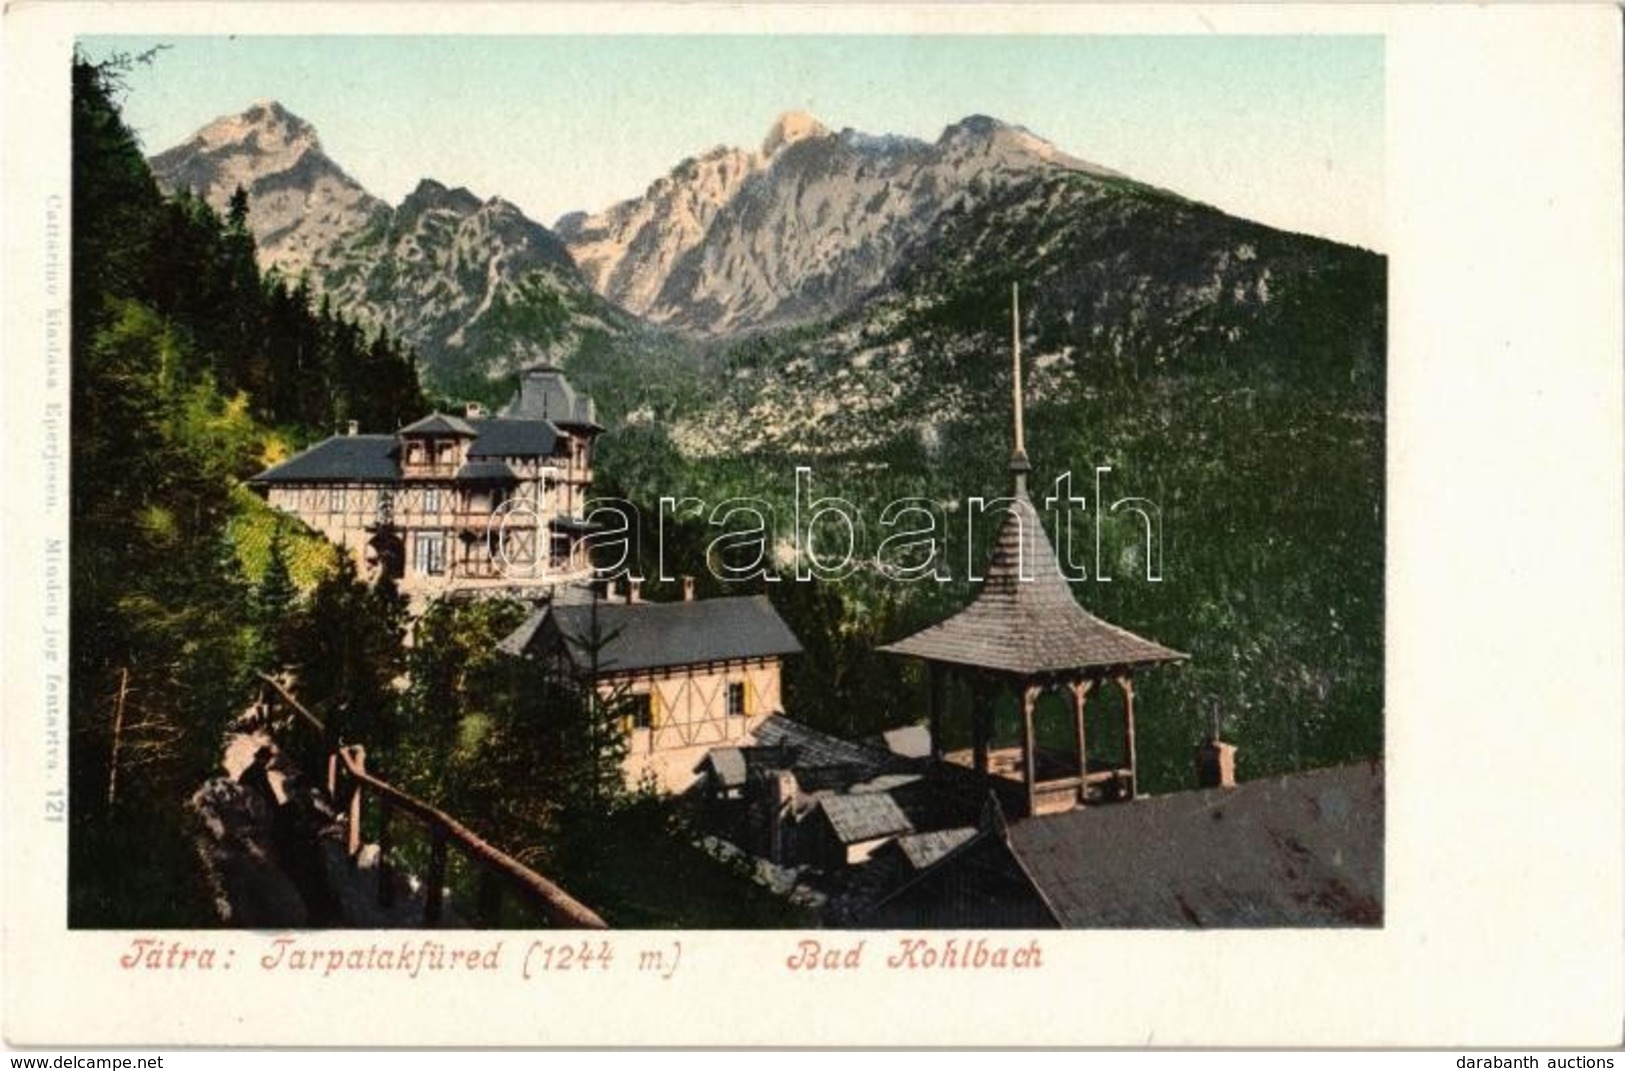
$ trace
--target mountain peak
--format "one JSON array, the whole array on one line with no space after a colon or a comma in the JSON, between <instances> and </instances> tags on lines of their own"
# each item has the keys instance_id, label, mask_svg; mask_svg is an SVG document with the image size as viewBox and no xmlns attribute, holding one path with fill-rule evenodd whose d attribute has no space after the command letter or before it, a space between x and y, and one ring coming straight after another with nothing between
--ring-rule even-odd
<instances>
[{"instance_id":1,"label":"mountain peak","mask_svg":"<svg viewBox=\"0 0 1625 1071\"><path fill-rule=\"evenodd\" d=\"M798 141L827 136L831 132L817 118L806 112L792 110L781 114L770 127L762 145L762 156L770 157L783 148Z\"/></svg>"},{"instance_id":2,"label":"mountain peak","mask_svg":"<svg viewBox=\"0 0 1625 1071\"><path fill-rule=\"evenodd\" d=\"M973 114L947 126L939 139L939 143L971 138L987 138L1004 131L1021 129L991 116L980 114Z\"/></svg>"},{"instance_id":3,"label":"mountain peak","mask_svg":"<svg viewBox=\"0 0 1625 1071\"><path fill-rule=\"evenodd\" d=\"M218 118L200 131L197 136L205 148L217 148L232 145L247 145L266 152L291 149L319 148L319 142L313 126L274 100L256 101L239 114Z\"/></svg>"},{"instance_id":4,"label":"mountain peak","mask_svg":"<svg viewBox=\"0 0 1625 1071\"><path fill-rule=\"evenodd\" d=\"M399 206L404 213L414 214L433 209L449 209L460 214L472 213L480 208L482 203L478 197L465 187L450 187L431 178L423 178Z\"/></svg>"}]
</instances>

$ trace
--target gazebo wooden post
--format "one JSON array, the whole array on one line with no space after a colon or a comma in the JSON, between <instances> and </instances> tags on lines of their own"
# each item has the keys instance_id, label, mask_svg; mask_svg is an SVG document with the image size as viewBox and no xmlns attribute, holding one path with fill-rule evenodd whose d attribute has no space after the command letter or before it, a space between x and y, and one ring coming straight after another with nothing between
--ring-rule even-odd
<instances>
[{"instance_id":1,"label":"gazebo wooden post","mask_svg":"<svg viewBox=\"0 0 1625 1071\"><path fill-rule=\"evenodd\" d=\"M985 783L989 777L989 742L991 726L991 691L985 678L978 673L971 679L972 700L973 760L974 768Z\"/></svg>"},{"instance_id":2,"label":"gazebo wooden post","mask_svg":"<svg viewBox=\"0 0 1625 1071\"><path fill-rule=\"evenodd\" d=\"M1023 684L1020 693L1023 721L1023 754L1027 810L1029 816L1036 813L1037 789L1036 743L1034 721L1035 706L1042 689L1040 685L1028 681Z\"/></svg>"},{"instance_id":3,"label":"gazebo wooden post","mask_svg":"<svg viewBox=\"0 0 1625 1071\"><path fill-rule=\"evenodd\" d=\"M927 662L926 667L928 680L929 706L928 712L931 754L933 761L941 761L943 752L941 732L943 715L944 700L945 674L935 663Z\"/></svg>"},{"instance_id":4,"label":"gazebo wooden post","mask_svg":"<svg viewBox=\"0 0 1625 1071\"><path fill-rule=\"evenodd\" d=\"M1137 761L1134 722L1134 694L1132 676L1126 672L1117 676L1116 681L1122 691L1124 699L1124 722L1126 759L1129 771L1129 785L1128 798L1133 799L1137 794L1138 789L1137 776Z\"/></svg>"},{"instance_id":5,"label":"gazebo wooden post","mask_svg":"<svg viewBox=\"0 0 1625 1071\"><path fill-rule=\"evenodd\" d=\"M1068 689L1071 694L1075 724L1077 760L1080 782L1078 792L1078 802L1082 804L1086 803L1088 776L1085 719L1085 709L1086 699L1093 683L1089 678L1078 678L1069 682Z\"/></svg>"}]
</instances>

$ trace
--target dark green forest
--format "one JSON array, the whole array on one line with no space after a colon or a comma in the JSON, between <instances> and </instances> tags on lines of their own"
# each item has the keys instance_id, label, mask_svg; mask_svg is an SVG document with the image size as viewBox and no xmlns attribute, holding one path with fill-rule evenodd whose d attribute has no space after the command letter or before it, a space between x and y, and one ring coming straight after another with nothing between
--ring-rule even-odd
<instances>
[{"instance_id":1,"label":"dark green forest","mask_svg":"<svg viewBox=\"0 0 1625 1071\"><path fill-rule=\"evenodd\" d=\"M70 796L70 923L101 926L204 925L213 915L188 840L186 800L219 766L224 730L250 699L256 670L337 664L356 693L371 700L390 687L389 660L329 659L331 641L344 650L398 646L399 621L387 593L368 593L336 566L335 556L300 526L271 514L240 482L291 449L351 418L369 427L394 427L424 406L412 355L399 340L365 329L314 302L304 284L259 273L244 198L240 193L224 219L192 196L162 197L117 106L121 71L140 58L74 63L73 123ZM324 600L369 600L368 613L344 621L352 635L333 640Z\"/></svg>"}]
</instances>

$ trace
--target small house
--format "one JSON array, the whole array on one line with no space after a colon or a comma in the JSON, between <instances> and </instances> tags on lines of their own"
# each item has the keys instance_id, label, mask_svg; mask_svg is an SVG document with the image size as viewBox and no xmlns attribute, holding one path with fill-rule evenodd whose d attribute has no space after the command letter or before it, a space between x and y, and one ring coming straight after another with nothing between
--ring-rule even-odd
<instances>
[{"instance_id":1,"label":"small house","mask_svg":"<svg viewBox=\"0 0 1625 1071\"><path fill-rule=\"evenodd\" d=\"M754 731L773 715L782 712L781 659L801 651L800 643L764 596L695 599L690 585L682 602L645 602L633 587L623 600L596 599L584 604L554 604L534 614L498 646L506 652L538 660L551 675L621 701L631 708L624 725L629 738L625 772L631 784L650 776L663 792L683 792L695 781L696 767L711 749L752 743Z\"/></svg>"}]
</instances>

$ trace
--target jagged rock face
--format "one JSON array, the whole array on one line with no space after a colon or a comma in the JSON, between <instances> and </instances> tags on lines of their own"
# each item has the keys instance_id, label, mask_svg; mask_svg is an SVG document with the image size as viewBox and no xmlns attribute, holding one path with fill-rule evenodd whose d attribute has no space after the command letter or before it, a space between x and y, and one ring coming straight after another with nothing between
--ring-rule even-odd
<instances>
[{"instance_id":1,"label":"jagged rock face","mask_svg":"<svg viewBox=\"0 0 1625 1071\"><path fill-rule=\"evenodd\" d=\"M835 134L805 113L789 113L776 120L757 152L722 147L683 163L650 187L643 197L618 204L596 216L573 215L561 220L558 229L590 282L602 295L649 320L697 334L720 335L805 322L841 312L884 282L946 212L968 208L994 186L1047 168L1109 179L1115 173L1069 156L1021 128L976 115L946 129L936 143L844 130Z\"/></svg>"},{"instance_id":2,"label":"jagged rock face","mask_svg":"<svg viewBox=\"0 0 1625 1071\"><path fill-rule=\"evenodd\" d=\"M1381 414L1386 263L1378 254L1266 227L1141 184L1065 170L1038 173L1000 185L969 211L945 214L904 266L862 304L823 322L817 333L789 332L757 338L709 405L671 428L672 441L689 457L843 455L857 450L880 451L916 430L924 453L938 451L945 428L995 427L987 448L997 456L1006 415L987 405L1007 390L1011 282L1022 284L1027 402L1064 408L1108 390L1135 397L1141 386L1173 379L1222 384L1245 368L1248 382L1340 393L1366 417Z\"/></svg>"},{"instance_id":3,"label":"jagged rock face","mask_svg":"<svg viewBox=\"0 0 1625 1071\"><path fill-rule=\"evenodd\" d=\"M578 213L561 218L555 226L590 285L602 295L633 312L645 314L656 305L663 285L680 258L703 241L712 221L760 165L760 156L743 150L718 147L700 157L685 161L651 185L641 198L625 201L594 217Z\"/></svg>"},{"instance_id":4,"label":"jagged rock face","mask_svg":"<svg viewBox=\"0 0 1625 1071\"><path fill-rule=\"evenodd\" d=\"M260 102L239 115L223 117L203 128L189 141L155 157L149 162L160 186L168 192L189 189L223 212L236 187L246 189L252 206L251 222L263 269L275 268L292 277L314 267L324 252L341 237L365 225L375 212L385 207L324 153L314 127L274 102Z\"/></svg>"},{"instance_id":5,"label":"jagged rock face","mask_svg":"<svg viewBox=\"0 0 1625 1071\"><path fill-rule=\"evenodd\" d=\"M591 333L614 333L625 328L625 317L602 301L582 279L568 251L551 232L499 197L483 200L467 190L425 180L394 209L366 191L323 153L314 128L276 103L260 103L237 115L216 120L188 141L152 159L160 186L171 192L188 187L223 212L238 185L249 193L250 219L262 268L306 276L316 293L327 296L336 310L389 330L413 344L425 359L428 380L443 389L471 389L481 381L539 361L558 362Z\"/></svg>"}]
</instances>

